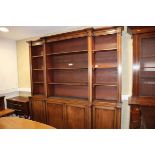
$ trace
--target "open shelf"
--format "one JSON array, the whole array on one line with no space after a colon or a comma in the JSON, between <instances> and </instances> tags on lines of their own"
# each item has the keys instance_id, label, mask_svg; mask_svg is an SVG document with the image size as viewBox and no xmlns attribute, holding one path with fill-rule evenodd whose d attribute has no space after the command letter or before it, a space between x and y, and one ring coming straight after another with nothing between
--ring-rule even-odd
<instances>
[{"instance_id":1,"label":"open shelf","mask_svg":"<svg viewBox=\"0 0 155 155\"><path fill-rule=\"evenodd\" d=\"M32 68L35 69L42 69L43 67L43 57L39 57L36 59L32 59Z\"/></svg>"},{"instance_id":2,"label":"open shelf","mask_svg":"<svg viewBox=\"0 0 155 155\"><path fill-rule=\"evenodd\" d=\"M32 46L31 51L31 53L32 57L39 56L39 55L43 55L43 46L42 45L38 45L36 46Z\"/></svg>"},{"instance_id":3,"label":"open shelf","mask_svg":"<svg viewBox=\"0 0 155 155\"><path fill-rule=\"evenodd\" d=\"M99 49L93 50L93 53L98 52L110 52L114 51L117 52L117 48L115 47L113 48L109 48Z\"/></svg>"},{"instance_id":4,"label":"open shelf","mask_svg":"<svg viewBox=\"0 0 155 155\"><path fill-rule=\"evenodd\" d=\"M88 66L89 62L88 61L88 36L81 37L75 38L70 38L63 40L59 40L51 42L45 42L46 50L45 52L43 44L35 46L32 46L31 50L32 62L32 76L34 91L41 94L47 91L48 96L74 97L80 98L84 98L88 99L88 85L89 81L88 76L88 69L89 67L93 69L93 78L92 76L93 81L92 86L94 97L94 99L101 100L117 100L118 74L118 69L117 71L118 63L117 59L119 54L117 54L118 50L117 34L99 35L94 35L93 40L92 38L93 44L93 48L92 52L95 54L92 54L93 64L92 66ZM45 81L46 83L47 90L44 89ZM46 64L44 64L44 56L46 56L45 61L46 59ZM46 69L46 77L44 74L44 69ZM43 89L41 93L41 88Z\"/></svg>"},{"instance_id":5,"label":"open shelf","mask_svg":"<svg viewBox=\"0 0 155 155\"><path fill-rule=\"evenodd\" d=\"M35 84L44 84L44 82L32 82Z\"/></svg>"},{"instance_id":6,"label":"open shelf","mask_svg":"<svg viewBox=\"0 0 155 155\"><path fill-rule=\"evenodd\" d=\"M87 69L89 68L84 67L86 68L48 68L48 70L76 70Z\"/></svg>"},{"instance_id":7,"label":"open shelf","mask_svg":"<svg viewBox=\"0 0 155 155\"><path fill-rule=\"evenodd\" d=\"M109 52L97 52L94 56L94 63L93 68L116 68L117 66L117 52L113 51Z\"/></svg>"},{"instance_id":8,"label":"open shelf","mask_svg":"<svg viewBox=\"0 0 155 155\"><path fill-rule=\"evenodd\" d=\"M104 49L117 49L117 35L115 34L108 34L110 35L96 36L94 39L94 44L95 42L94 49L94 50L99 51L97 50Z\"/></svg>"},{"instance_id":9,"label":"open shelf","mask_svg":"<svg viewBox=\"0 0 155 155\"><path fill-rule=\"evenodd\" d=\"M89 52L86 50L80 50L78 51L73 51L67 52L53 53L48 53L47 56L57 55L61 55L72 54L85 53Z\"/></svg>"},{"instance_id":10,"label":"open shelf","mask_svg":"<svg viewBox=\"0 0 155 155\"><path fill-rule=\"evenodd\" d=\"M109 84L111 83L96 83L92 85L95 86L102 86L113 87L117 87L117 84L115 83Z\"/></svg>"},{"instance_id":11,"label":"open shelf","mask_svg":"<svg viewBox=\"0 0 155 155\"><path fill-rule=\"evenodd\" d=\"M43 71L43 69L41 68L36 68L38 69L33 69L33 71Z\"/></svg>"},{"instance_id":12,"label":"open shelf","mask_svg":"<svg viewBox=\"0 0 155 155\"><path fill-rule=\"evenodd\" d=\"M113 68L109 69L110 68L106 69L98 69L94 70L94 83L111 83L116 84L117 82L117 68Z\"/></svg>"},{"instance_id":13,"label":"open shelf","mask_svg":"<svg viewBox=\"0 0 155 155\"><path fill-rule=\"evenodd\" d=\"M118 76L118 72L117 68L118 66L118 62L117 57L118 59L117 48L117 35L115 34L112 34L108 35L98 36L94 38L93 63L93 101L98 101L98 102L102 101L109 102L116 102L118 99L117 95L118 93L118 86L119 88L117 81Z\"/></svg>"},{"instance_id":14,"label":"open shelf","mask_svg":"<svg viewBox=\"0 0 155 155\"><path fill-rule=\"evenodd\" d=\"M55 84L57 85L53 84L55 85L48 85L48 96L59 97L59 96L64 97L71 97L88 99L88 86L86 85L63 85L59 84L61 85L57 84L59 85Z\"/></svg>"},{"instance_id":15,"label":"open shelf","mask_svg":"<svg viewBox=\"0 0 155 155\"><path fill-rule=\"evenodd\" d=\"M87 83L74 83L76 82L72 83L59 83L54 82L50 83L47 84L51 85L69 85L73 86L71 85L76 86L76 85L79 86L87 86L89 84Z\"/></svg>"},{"instance_id":16,"label":"open shelf","mask_svg":"<svg viewBox=\"0 0 155 155\"><path fill-rule=\"evenodd\" d=\"M79 38L75 38L63 40L55 42L49 43L47 45L47 55L57 55L61 54L59 55L73 54L87 52L87 37L81 37Z\"/></svg>"},{"instance_id":17,"label":"open shelf","mask_svg":"<svg viewBox=\"0 0 155 155\"><path fill-rule=\"evenodd\" d=\"M48 70L47 82L50 83L88 83L88 71L86 69L78 70L74 71L76 70L68 69L70 70L66 69L68 70Z\"/></svg>"},{"instance_id":18,"label":"open shelf","mask_svg":"<svg viewBox=\"0 0 155 155\"><path fill-rule=\"evenodd\" d=\"M52 56L47 57L47 68L88 68L88 54L86 53L77 53L79 54L63 55L59 55L53 56L51 57Z\"/></svg>"},{"instance_id":19,"label":"open shelf","mask_svg":"<svg viewBox=\"0 0 155 155\"><path fill-rule=\"evenodd\" d=\"M117 87L112 87L100 85L95 87L94 88L94 99L97 100L95 99L99 100L103 100L101 99L106 100L117 100Z\"/></svg>"},{"instance_id":20,"label":"open shelf","mask_svg":"<svg viewBox=\"0 0 155 155\"><path fill-rule=\"evenodd\" d=\"M104 63L102 64L95 64L93 67L93 69L105 69L108 68L106 69L111 68L117 68L117 64Z\"/></svg>"},{"instance_id":21,"label":"open shelf","mask_svg":"<svg viewBox=\"0 0 155 155\"><path fill-rule=\"evenodd\" d=\"M42 83L33 83L33 94L36 95L44 95L45 94L44 89L44 84Z\"/></svg>"},{"instance_id":22,"label":"open shelf","mask_svg":"<svg viewBox=\"0 0 155 155\"><path fill-rule=\"evenodd\" d=\"M35 58L39 58L44 56L42 55L38 55L36 56L32 56L33 60Z\"/></svg>"}]
</instances>

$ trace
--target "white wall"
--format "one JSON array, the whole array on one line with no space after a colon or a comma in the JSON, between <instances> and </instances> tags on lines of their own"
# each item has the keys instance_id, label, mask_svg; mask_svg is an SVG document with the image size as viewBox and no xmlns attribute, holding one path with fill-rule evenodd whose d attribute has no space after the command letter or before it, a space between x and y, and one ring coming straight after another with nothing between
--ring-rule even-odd
<instances>
[{"instance_id":1,"label":"white wall","mask_svg":"<svg viewBox=\"0 0 155 155\"><path fill-rule=\"evenodd\" d=\"M17 63L16 44L16 42L15 41L3 38L0 37L0 94L6 93L18 90L18 80Z\"/></svg>"}]
</instances>

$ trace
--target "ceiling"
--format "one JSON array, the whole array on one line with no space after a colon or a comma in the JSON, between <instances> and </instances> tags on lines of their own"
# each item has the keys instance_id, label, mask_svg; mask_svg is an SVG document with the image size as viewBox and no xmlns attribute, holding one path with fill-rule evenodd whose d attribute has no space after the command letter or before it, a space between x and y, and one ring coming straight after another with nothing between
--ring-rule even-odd
<instances>
[{"instance_id":1,"label":"ceiling","mask_svg":"<svg viewBox=\"0 0 155 155\"><path fill-rule=\"evenodd\" d=\"M14 40L19 40L28 39L26 40L36 37L45 36L47 35L60 33L76 30L84 28L86 28L86 26L3 26L9 29L9 32L0 32L0 37L6 38Z\"/></svg>"}]
</instances>

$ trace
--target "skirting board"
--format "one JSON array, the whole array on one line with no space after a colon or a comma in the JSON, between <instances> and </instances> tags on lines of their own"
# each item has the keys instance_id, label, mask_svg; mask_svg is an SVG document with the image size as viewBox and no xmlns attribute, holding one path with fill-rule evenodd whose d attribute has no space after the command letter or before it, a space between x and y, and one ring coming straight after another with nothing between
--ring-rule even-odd
<instances>
[{"instance_id":1,"label":"skirting board","mask_svg":"<svg viewBox=\"0 0 155 155\"><path fill-rule=\"evenodd\" d=\"M18 91L31 92L31 88L18 88Z\"/></svg>"},{"instance_id":2,"label":"skirting board","mask_svg":"<svg viewBox=\"0 0 155 155\"><path fill-rule=\"evenodd\" d=\"M20 90L17 88L12 88L10 89L0 90L0 94L5 94L15 92Z\"/></svg>"}]
</instances>

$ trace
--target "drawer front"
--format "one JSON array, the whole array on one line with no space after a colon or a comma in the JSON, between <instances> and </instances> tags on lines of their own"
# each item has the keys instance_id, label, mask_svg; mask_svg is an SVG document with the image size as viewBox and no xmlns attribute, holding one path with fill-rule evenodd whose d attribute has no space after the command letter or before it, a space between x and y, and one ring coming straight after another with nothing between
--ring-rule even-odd
<instances>
[{"instance_id":1,"label":"drawer front","mask_svg":"<svg viewBox=\"0 0 155 155\"><path fill-rule=\"evenodd\" d=\"M23 104L18 102L10 103L12 102L7 102L7 107L11 109L14 109L16 114L21 115L28 115L29 114L28 105L27 104Z\"/></svg>"},{"instance_id":2,"label":"drawer front","mask_svg":"<svg viewBox=\"0 0 155 155\"><path fill-rule=\"evenodd\" d=\"M7 105L8 108L14 109L18 109L23 110L24 109L24 105L23 105L20 103L13 102L15 103L8 102Z\"/></svg>"}]
</instances>

